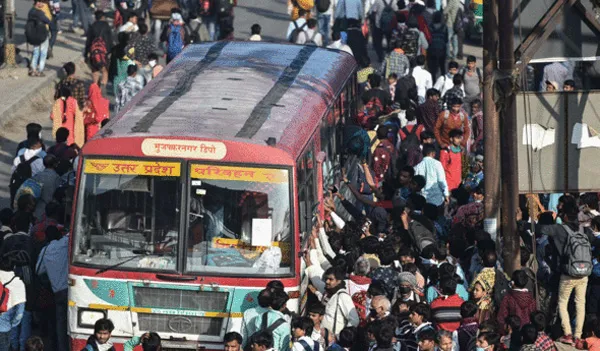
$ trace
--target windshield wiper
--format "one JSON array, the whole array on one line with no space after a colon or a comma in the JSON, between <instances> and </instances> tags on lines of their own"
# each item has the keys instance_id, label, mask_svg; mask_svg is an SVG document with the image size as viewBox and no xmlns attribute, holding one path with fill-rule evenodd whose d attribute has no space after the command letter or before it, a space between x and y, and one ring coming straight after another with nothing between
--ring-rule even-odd
<instances>
[{"instance_id":1,"label":"windshield wiper","mask_svg":"<svg viewBox=\"0 0 600 351\"><path fill-rule=\"evenodd\" d=\"M112 270L121 266L141 256L155 255L160 256L157 254L155 254L147 250L136 249L131 252L137 255L130 257L127 259L110 266L100 269L94 274L96 275L101 274L110 270Z\"/></svg>"}]
</instances>

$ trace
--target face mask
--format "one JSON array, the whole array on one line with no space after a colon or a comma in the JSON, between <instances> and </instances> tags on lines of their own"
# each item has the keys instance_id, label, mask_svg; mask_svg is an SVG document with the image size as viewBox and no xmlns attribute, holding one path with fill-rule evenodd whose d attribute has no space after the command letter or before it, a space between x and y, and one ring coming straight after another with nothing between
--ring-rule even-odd
<instances>
[{"instance_id":1,"label":"face mask","mask_svg":"<svg viewBox=\"0 0 600 351\"><path fill-rule=\"evenodd\" d=\"M152 61L148 61L150 62L148 63L150 67L154 67L156 65L156 61L154 60L150 60Z\"/></svg>"},{"instance_id":2,"label":"face mask","mask_svg":"<svg viewBox=\"0 0 600 351\"><path fill-rule=\"evenodd\" d=\"M410 293L412 289L410 288L412 287L400 286L399 290L401 294L406 294Z\"/></svg>"},{"instance_id":3,"label":"face mask","mask_svg":"<svg viewBox=\"0 0 600 351\"><path fill-rule=\"evenodd\" d=\"M477 347L476 350L477 351L484 351L488 348Z\"/></svg>"}]
</instances>

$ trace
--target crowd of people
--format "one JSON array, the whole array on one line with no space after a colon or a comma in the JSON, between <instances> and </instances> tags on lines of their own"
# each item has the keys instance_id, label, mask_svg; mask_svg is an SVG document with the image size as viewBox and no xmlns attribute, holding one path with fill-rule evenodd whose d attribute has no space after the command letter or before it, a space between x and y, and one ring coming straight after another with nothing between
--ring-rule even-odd
<instances>
[{"instance_id":1,"label":"crowd of people","mask_svg":"<svg viewBox=\"0 0 600 351\"><path fill-rule=\"evenodd\" d=\"M469 17L469 6L458 0L290 0L290 20L286 41L345 51L357 60L360 112L345 123L344 153L351 156L341 175L341 182L330 188L322 202L325 210L306 239L304 257L308 299L298 314L287 309L289 297L280 281L273 280L257 295L258 306L244 311L241 329L224 334L224 350L438 351L558 350L555 341L588 350L600 350L600 251L600 217L598 194L558 194L522 196L522 205L517 217L521 238L520 269L508 273L503 267L501 240L484 231L484 198L482 76L476 57L463 55L464 29ZM94 75L89 88L77 75L77 67L72 61L63 65L64 77L57 85L51 115L54 144L47 147L41 140L42 125L29 123L25 140L18 145L11 172L11 207L0 210L0 289L0 350L44 350L70 350L67 333L69 212L80 148L107 122L112 108L108 96L114 96L113 111L118 112L150 81L162 71L161 58L169 62L189 43L233 38L233 1L161 1L116 1L112 24L103 10L96 10L93 24L89 15L95 4L74 0L74 27L81 21L86 39L84 56ZM26 38L34 46L29 75L40 77L60 29L60 2L36 0L26 23ZM98 320L84 350L112 350L113 323L107 319ZM549 65L541 86L548 91L574 88L574 82L562 79L562 67ZM161 337L150 331L125 343L124 349L161 350ZM263 41L260 24L252 25L250 41ZM369 37L377 62L370 62ZM31 336L34 325L41 336Z\"/></svg>"}]
</instances>

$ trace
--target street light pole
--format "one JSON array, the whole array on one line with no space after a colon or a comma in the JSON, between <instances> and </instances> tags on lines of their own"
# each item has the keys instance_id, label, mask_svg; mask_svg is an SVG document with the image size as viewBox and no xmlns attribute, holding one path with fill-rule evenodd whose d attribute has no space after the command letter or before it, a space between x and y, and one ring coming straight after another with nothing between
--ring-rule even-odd
<instances>
[{"instance_id":1,"label":"street light pole","mask_svg":"<svg viewBox=\"0 0 600 351\"><path fill-rule=\"evenodd\" d=\"M4 61L5 66L16 66L16 52L14 40L14 31L15 9L15 0L4 0L4 51L5 49L4 56L5 60Z\"/></svg>"}]
</instances>

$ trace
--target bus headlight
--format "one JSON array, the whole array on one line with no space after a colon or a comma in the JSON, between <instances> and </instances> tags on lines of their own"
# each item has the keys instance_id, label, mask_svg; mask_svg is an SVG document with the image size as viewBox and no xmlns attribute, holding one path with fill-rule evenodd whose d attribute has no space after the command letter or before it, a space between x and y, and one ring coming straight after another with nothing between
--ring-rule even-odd
<instances>
[{"instance_id":1,"label":"bus headlight","mask_svg":"<svg viewBox=\"0 0 600 351\"><path fill-rule=\"evenodd\" d=\"M78 327L84 328L93 329L96 321L107 317L107 314L105 310L97 310L84 308L80 308L78 311Z\"/></svg>"}]
</instances>

